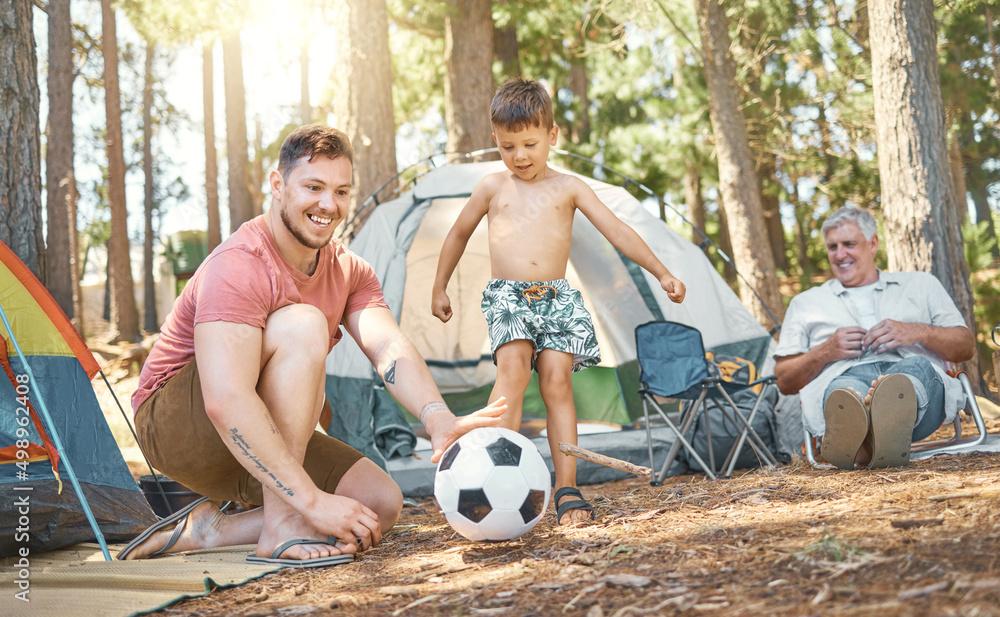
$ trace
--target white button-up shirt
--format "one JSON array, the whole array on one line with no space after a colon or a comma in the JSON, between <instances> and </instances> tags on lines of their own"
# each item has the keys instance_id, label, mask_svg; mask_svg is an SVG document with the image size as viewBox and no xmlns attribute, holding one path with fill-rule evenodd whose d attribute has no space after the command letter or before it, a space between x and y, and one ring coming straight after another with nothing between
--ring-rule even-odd
<instances>
[{"instance_id":1,"label":"white button-up shirt","mask_svg":"<svg viewBox=\"0 0 1000 617\"><path fill-rule=\"evenodd\" d=\"M796 295L791 301L782 324L779 343L774 355L775 359L804 353L826 341L839 327L860 326L860 317L841 282L835 278L821 285ZM888 273L879 271L879 280L873 284L876 320L892 319L901 322L922 323L940 327L967 327L964 319L951 298L937 279L932 274L921 272L900 272ZM878 361L892 361L913 356L926 356L944 381L946 423L951 422L965 403L965 394L960 382L946 374L945 363L920 344L897 348L885 354L867 353L860 357L840 360L827 365L818 376L800 390L804 427L817 436L824 434L823 395L831 382L846 370L859 364Z\"/></svg>"}]
</instances>

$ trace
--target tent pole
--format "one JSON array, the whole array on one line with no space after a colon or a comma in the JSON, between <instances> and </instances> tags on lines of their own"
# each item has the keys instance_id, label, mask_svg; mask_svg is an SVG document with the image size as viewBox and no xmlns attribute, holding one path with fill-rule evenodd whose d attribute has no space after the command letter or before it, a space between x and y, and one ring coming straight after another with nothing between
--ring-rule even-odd
<instances>
[{"instance_id":1,"label":"tent pole","mask_svg":"<svg viewBox=\"0 0 1000 617\"><path fill-rule=\"evenodd\" d=\"M0 316L10 336L18 356L36 393L39 404L38 408L50 433L54 444L61 455L61 460L64 462L72 484L78 496L88 521L102 550L103 555L106 561L112 561L107 544L84 495L70 460L65 454L60 437L50 416L39 386L21 349L3 308L0 305Z\"/></svg>"}]
</instances>

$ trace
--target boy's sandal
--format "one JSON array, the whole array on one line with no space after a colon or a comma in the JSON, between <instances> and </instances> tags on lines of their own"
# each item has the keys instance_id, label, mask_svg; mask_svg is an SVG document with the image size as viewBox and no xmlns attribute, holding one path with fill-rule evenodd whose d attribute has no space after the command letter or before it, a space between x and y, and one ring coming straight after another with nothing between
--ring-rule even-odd
<instances>
[{"instance_id":1,"label":"boy's sandal","mask_svg":"<svg viewBox=\"0 0 1000 617\"><path fill-rule=\"evenodd\" d=\"M561 524L561 519L564 514L571 510L584 510L590 512L589 520L594 520L594 509L592 505L584 499L579 489L575 487L562 487L555 492L555 499L557 510L557 524ZM579 498L559 504L559 500L566 496L571 496Z\"/></svg>"}]
</instances>

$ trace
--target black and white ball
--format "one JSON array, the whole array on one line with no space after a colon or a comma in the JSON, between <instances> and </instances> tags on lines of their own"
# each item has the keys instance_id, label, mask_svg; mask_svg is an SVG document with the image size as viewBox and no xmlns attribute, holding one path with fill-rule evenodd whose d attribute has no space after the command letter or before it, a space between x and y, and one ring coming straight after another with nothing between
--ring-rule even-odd
<instances>
[{"instance_id":1,"label":"black and white ball","mask_svg":"<svg viewBox=\"0 0 1000 617\"><path fill-rule=\"evenodd\" d=\"M529 439L510 429L489 427L472 430L451 445L440 459L435 476L434 495L449 524L465 538L475 541L502 541L514 539L529 531L542 517L549 501L551 486L550 472L541 454Z\"/></svg>"}]
</instances>

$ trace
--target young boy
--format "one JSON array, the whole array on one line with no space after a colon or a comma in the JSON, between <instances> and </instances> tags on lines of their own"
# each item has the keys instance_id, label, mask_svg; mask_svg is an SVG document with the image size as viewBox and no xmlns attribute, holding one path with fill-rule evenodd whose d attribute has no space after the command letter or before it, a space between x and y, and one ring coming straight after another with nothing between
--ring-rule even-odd
<instances>
[{"instance_id":1,"label":"young boy","mask_svg":"<svg viewBox=\"0 0 1000 617\"><path fill-rule=\"evenodd\" d=\"M516 78L500 86L490 107L493 136L508 171L491 174L479 182L446 238L441 251L432 297L432 313L446 323L453 314L446 287L471 235L483 217L487 215L492 278L483 294L482 309L488 322L497 377L490 401L506 396L508 409L502 417L502 426L516 431L520 427L524 394L534 368L538 372L540 393L546 408L548 437L555 469L557 523L593 518L593 508L576 488L576 458L559 452L559 442L577 444L576 415L571 384L571 372L599 363L600 357L593 326L579 292L568 286L565 275L570 252L574 213L578 208L617 249L656 277L673 302L682 302L686 287L662 264L635 231L620 220L582 179L555 171L546 164L550 146L555 145L559 129L554 125L551 99L538 82Z\"/></svg>"}]
</instances>

